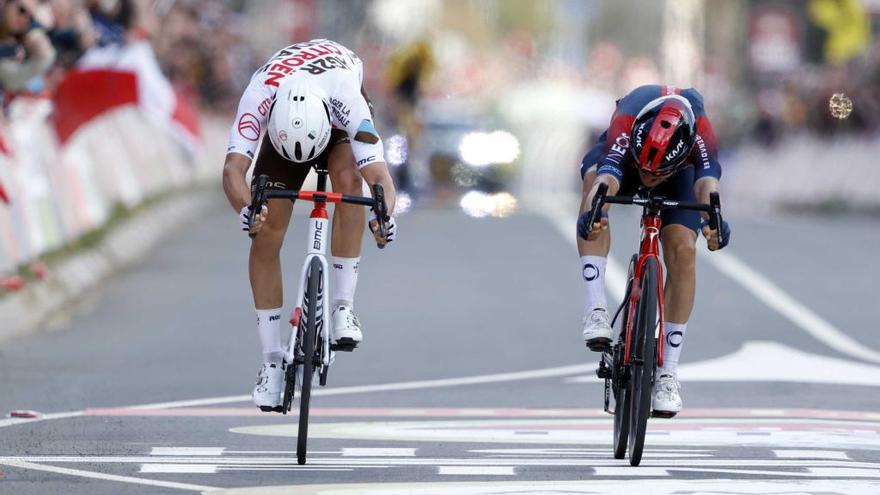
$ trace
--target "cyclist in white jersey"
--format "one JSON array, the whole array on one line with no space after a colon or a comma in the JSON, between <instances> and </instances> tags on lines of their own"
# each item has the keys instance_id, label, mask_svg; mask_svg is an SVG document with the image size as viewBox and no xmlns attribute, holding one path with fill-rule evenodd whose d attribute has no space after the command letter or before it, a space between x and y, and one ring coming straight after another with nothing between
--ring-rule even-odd
<instances>
[{"instance_id":1,"label":"cyclist in white jersey","mask_svg":"<svg viewBox=\"0 0 880 495\"><path fill-rule=\"evenodd\" d=\"M318 39L289 46L274 54L253 76L240 101L237 114L231 128L223 176L224 190L231 205L240 214L242 230L248 230L246 219L250 210L251 195L246 175L263 136L252 175L268 174L270 188L299 190L313 165L327 166L333 191L353 195L362 195L363 183L383 185L391 215L395 204L395 189L385 162L382 141L373 123L372 108L363 86L363 63L351 50L331 40ZM292 202L286 199L272 199L261 212L250 232L259 233L252 242L249 261L250 277L264 359L253 394L255 404L263 410L272 410L280 405L283 381L281 332L282 286L280 251L292 212ZM332 341L357 345L362 339L360 325L353 311L365 217L362 206L338 203L333 213L331 242L333 327ZM385 238L379 238L371 222L370 226L380 244L392 241L396 234L396 226L391 216Z\"/></svg>"}]
</instances>

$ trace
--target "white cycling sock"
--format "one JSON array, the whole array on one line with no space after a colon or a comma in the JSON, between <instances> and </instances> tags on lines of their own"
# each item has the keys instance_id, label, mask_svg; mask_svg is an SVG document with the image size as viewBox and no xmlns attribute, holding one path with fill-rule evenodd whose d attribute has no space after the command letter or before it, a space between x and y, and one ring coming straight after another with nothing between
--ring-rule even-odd
<instances>
[{"instance_id":1,"label":"white cycling sock","mask_svg":"<svg viewBox=\"0 0 880 495\"><path fill-rule=\"evenodd\" d=\"M678 323L664 322L665 339L663 353L663 365L660 369L661 373L665 372L677 377L677 368L683 344L687 323Z\"/></svg>"},{"instance_id":2,"label":"white cycling sock","mask_svg":"<svg viewBox=\"0 0 880 495\"><path fill-rule=\"evenodd\" d=\"M353 301L358 279L360 257L350 258L332 256L331 283L331 301L334 307L345 305L349 307L353 307Z\"/></svg>"},{"instance_id":3,"label":"white cycling sock","mask_svg":"<svg viewBox=\"0 0 880 495\"><path fill-rule=\"evenodd\" d=\"M256 309L258 326L258 330L262 346L264 362L279 365L282 363L284 355L281 343L281 308L274 309Z\"/></svg>"},{"instance_id":4,"label":"white cycling sock","mask_svg":"<svg viewBox=\"0 0 880 495\"><path fill-rule=\"evenodd\" d=\"M589 312L598 307L605 309L607 305L605 289L605 273L607 261L607 257L601 256L581 256L581 274L585 289L585 312Z\"/></svg>"}]
</instances>

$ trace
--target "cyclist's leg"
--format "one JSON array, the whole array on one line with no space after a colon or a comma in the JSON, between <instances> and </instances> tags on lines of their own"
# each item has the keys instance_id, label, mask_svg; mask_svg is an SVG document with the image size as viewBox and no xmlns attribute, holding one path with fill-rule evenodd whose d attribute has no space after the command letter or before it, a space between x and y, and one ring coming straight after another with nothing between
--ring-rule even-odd
<instances>
[{"instance_id":1,"label":"cyclist's leg","mask_svg":"<svg viewBox=\"0 0 880 495\"><path fill-rule=\"evenodd\" d=\"M280 361L281 344L280 337L281 320L280 315L283 299L280 251L292 212L292 202L286 199L273 199L268 201L269 211L266 222L258 235L252 241L249 258L249 273L255 307L258 313L259 328L264 354L271 355L271 361ZM269 176L269 187L273 189L300 189L309 171L308 167L298 165L286 160L277 153L269 141L265 137L255 163L253 177L265 174Z\"/></svg>"},{"instance_id":2,"label":"cyclist's leg","mask_svg":"<svg viewBox=\"0 0 880 495\"><path fill-rule=\"evenodd\" d=\"M343 203L336 203L333 214L331 250L332 258L330 299L333 307L333 335L332 342L340 346L339 350L351 350L348 346L357 344L363 340L359 322L353 311L354 297L358 279L361 247L366 220L365 211L362 206ZM333 136L335 144L327 157L332 187L335 192L352 195L363 195L363 180L357 169L351 146L347 138L342 134Z\"/></svg>"},{"instance_id":3,"label":"cyclist's leg","mask_svg":"<svg viewBox=\"0 0 880 495\"><path fill-rule=\"evenodd\" d=\"M662 252L667 269L667 275L664 295L665 315L667 321L676 324L686 324L693 308L695 287L695 259L696 255L695 244L700 226L699 213L695 211L674 209L663 211L661 215L663 226L661 233ZM671 199L682 201L696 201L693 190L693 167L688 167L657 188L655 192Z\"/></svg>"},{"instance_id":4,"label":"cyclist's leg","mask_svg":"<svg viewBox=\"0 0 880 495\"><path fill-rule=\"evenodd\" d=\"M332 222L333 233L331 242L332 268L331 300L335 306L342 304L352 305L357 282L357 277L364 229L366 224L365 210L363 206L337 202L334 206ZM357 169L349 140L343 135L338 137L334 135L336 143L327 157L331 184L334 192L359 196L363 195L363 180Z\"/></svg>"},{"instance_id":5,"label":"cyclist's leg","mask_svg":"<svg viewBox=\"0 0 880 495\"><path fill-rule=\"evenodd\" d=\"M663 227L661 231L661 239L663 255L667 270L667 275L664 294L665 318L665 340L663 344L664 365L657 370L658 381L655 386L652 407L656 411L674 414L681 410L682 404L677 377L677 368L689 317L693 308L695 288L695 244L700 224L700 218L697 212L685 210L667 210L662 213ZM689 168L680 172L659 188L657 192L670 198L685 201L695 201L693 190L693 169Z\"/></svg>"}]
</instances>

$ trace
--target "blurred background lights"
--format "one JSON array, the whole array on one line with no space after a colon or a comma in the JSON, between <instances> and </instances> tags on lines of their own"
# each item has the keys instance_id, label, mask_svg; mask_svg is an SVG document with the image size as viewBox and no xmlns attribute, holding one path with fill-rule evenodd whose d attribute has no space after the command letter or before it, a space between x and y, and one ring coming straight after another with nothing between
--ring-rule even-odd
<instances>
[{"instance_id":1,"label":"blurred background lights","mask_svg":"<svg viewBox=\"0 0 880 495\"><path fill-rule=\"evenodd\" d=\"M405 136L396 133L388 138L385 146L386 162L392 166L399 166L407 161L408 153L408 144Z\"/></svg>"},{"instance_id":2,"label":"blurred background lights","mask_svg":"<svg viewBox=\"0 0 880 495\"><path fill-rule=\"evenodd\" d=\"M475 167L479 167L497 164L508 164L519 158L520 150L519 140L511 133L499 130L490 133L476 132L468 133L463 137L459 146L460 158L467 164Z\"/></svg>"},{"instance_id":3,"label":"blurred background lights","mask_svg":"<svg viewBox=\"0 0 880 495\"><path fill-rule=\"evenodd\" d=\"M512 194L505 192L490 194L479 191L470 191L461 198L460 205L467 215L478 218L489 217L503 218L512 214L516 209L518 203L516 199Z\"/></svg>"},{"instance_id":4,"label":"blurred background lights","mask_svg":"<svg viewBox=\"0 0 880 495\"><path fill-rule=\"evenodd\" d=\"M396 199L396 204L394 212L395 215L399 215L408 212L411 208L413 203L412 198L408 193L404 192L398 192Z\"/></svg>"}]
</instances>

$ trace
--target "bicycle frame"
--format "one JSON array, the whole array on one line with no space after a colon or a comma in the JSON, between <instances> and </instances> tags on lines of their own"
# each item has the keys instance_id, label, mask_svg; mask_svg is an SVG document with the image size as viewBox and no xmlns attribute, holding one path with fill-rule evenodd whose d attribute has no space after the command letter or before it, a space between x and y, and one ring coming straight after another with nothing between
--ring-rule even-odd
<instances>
[{"instance_id":1,"label":"bicycle frame","mask_svg":"<svg viewBox=\"0 0 880 495\"><path fill-rule=\"evenodd\" d=\"M292 331L284 357L289 364L294 362L295 345L296 337L302 317L302 306L305 294L308 271L311 263L314 258L318 259L322 267L322 281L318 298L321 302L320 311L315 315L316 321L316 335L324 335L322 342L322 366L330 366L330 349L329 326L325 326L326 315L330 314L329 299L323 295L329 285L329 267L326 257L326 248L330 225L325 201L315 200L313 209L310 215L307 242L307 254L304 260L299 281L299 289L297 298L298 306L294 308L290 320ZM302 193L312 193L311 196L320 191L300 191L299 197L308 195ZM306 355L306 359L312 358Z\"/></svg>"},{"instance_id":2,"label":"bicycle frame","mask_svg":"<svg viewBox=\"0 0 880 495\"><path fill-rule=\"evenodd\" d=\"M656 325L655 336L658 342L662 342L665 337L664 320L664 306L663 267L659 257L659 242L662 223L659 211L652 211L646 207L641 220L641 237L638 257L630 285L631 289L628 295L628 310L627 326L625 330L625 339L624 364L629 365L631 357L631 345L633 317L641 292L640 284L644 266L648 259L655 258L659 269L657 280L658 308L658 324ZM663 366L663 346L658 346L657 361L658 366Z\"/></svg>"}]
</instances>

